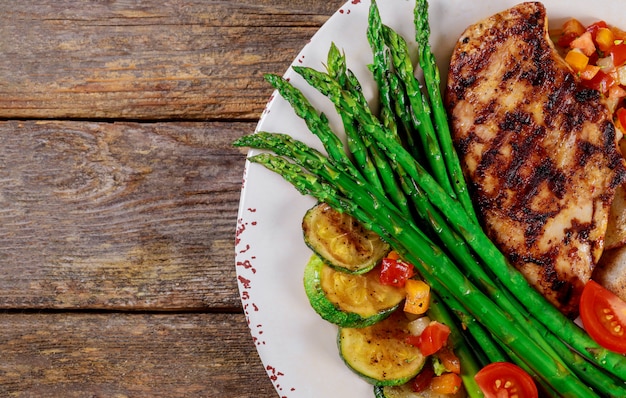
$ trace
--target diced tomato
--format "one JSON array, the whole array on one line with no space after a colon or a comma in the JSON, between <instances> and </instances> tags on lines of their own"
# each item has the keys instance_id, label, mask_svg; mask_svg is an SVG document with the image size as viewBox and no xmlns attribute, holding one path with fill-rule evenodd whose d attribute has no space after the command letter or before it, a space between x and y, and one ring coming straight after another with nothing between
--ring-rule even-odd
<instances>
[{"instance_id":1,"label":"diced tomato","mask_svg":"<svg viewBox=\"0 0 626 398\"><path fill-rule=\"evenodd\" d=\"M578 34L570 32L566 34L565 32L558 37L557 44L561 47L566 48L570 46L571 41L578 37Z\"/></svg>"},{"instance_id":2,"label":"diced tomato","mask_svg":"<svg viewBox=\"0 0 626 398\"><path fill-rule=\"evenodd\" d=\"M593 40L596 40L597 33L600 28L608 28L608 26L606 22L601 20L591 24L587 26L586 31L590 32L592 36Z\"/></svg>"},{"instance_id":3,"label":"diced tomato","mask_svg":"<svg viewBox=\"0 0 626 398\"><path fill-rule=\"evenodd\" d=\"M626 131L626 109L622 107L622 108L617 109L616 113L617 119L619 126L622 130L622 131Z\"/></svg>"},{"instance_id":4,"label":"diced tomato","mask_svg":"<svg viewBox=\"0 0 626 398\"><path fill-rule=\"evenodd\" d=\"M433 393L442 394L450 394L448 395L456 394L460 389L462 384L462 380L460 376L454 373L445 373L441 375L433 377L433 378L430 384L430 387Z\"/></svg>"},{"instance_id":5,"label":"diced tomato","mask_svg":"<svg viewBox=\"0 0 626 398\"><path fill-rule=\"evenodd\" d=\"M450 329L448 326L436 321L434 321L429 324L419 336L408 336L406 340L407 343L418 347L424 356L428 356L437 352L446 345L448 337L450 334Z\"/></svg>"},{"instance_id":6,"label":"diced tomato","mask_svg":"<svg viewBox=\"0 0 626 398\"><path fill-rule=\"evenodd\" d=\"M399 253L394 250L391 250L387 255L386 257L390 259L397 260L401 259Z\"/></svg>"},{"instance_id":7,"label":"diced tomato","mask_svg":"<svg viewBox=\"0 0 626 398\"><path fill-rule=\"evenodd\" d=\"M602 93L607 93L610 88L615 84L615 80L611 75L600 70L596 74L592 79L583 81L584 85L592 89L600 91Z\"/></svg>"},{"instance_id":8,"label":"diced tomato","mask_svg":"<svg viewBox=\"0 0 626 398\"><path fill-rule=\"evenodd\" d=\"M620 42L622 43L615 44L609 48L608 52L612 57L614 66L618 67L622 65L626 62L626 43Z\"/></svg>"},{"instance_id":9,"label":"diced tomato","mask_svg":"<svg viewBox=\"0 0 626 398\"><path fill-rule=\"evenodd\" d=\"M586 80L590 80L594 78L595 76L601 69L599 66L595 65L588 64L580 73L580 75L581 79Z\"/></svg>"},{"instance_id":10,"label":"diced tomato","mask_svg":"<svg viewBox=\"0 0 626 398\"><path fill-rule=\"evenodd\" d=\"M606 348L621 354L626 354L626 303L614 294L591 279L584 287L580 302L580 315L585 329L596 342Z\"/></svg>"},{"instance_id":11,"label":"diced tomato","mask_svg":"<svg viewBox=\"0 0 626 398\"><path fill-rule=\"evenodd\" d=\"M580 36L570 42L570 47L574 49L578 49L589 58L592 55L596 52L596 47L594 41L590 32L585 32Z\"/></svg>"},{"instance_id":12,"label":"diced tomato","mask_svg":"<svg viewBox=\"0 0 626 398\"><path fill-rule=\"evenodd\" d=\"M430 302L430 286L421 280L413 279L408 279L405 284L406 294L406 298L404 306L404 311L412 314L419 315L423 314L428 310Z\"/></svg>"},{"instance_id":13,"label":"diced tomato","mask_svg":"<svg viewBox=\"0 0 626 398\"><path fill-rule=\"evenodd\" d=\"M538 398L538 390L531 376L522 369L512 363L506 362L495 362L486 366L476 373L475 379L485 396L485 398L504 398L509 397Z\"/></svg>"},{"instance_id":14,"label":"diced tomato","mask_svg":"<svg viewBox=\"0 0 626 398\"><path fill-rule=\"evenodd\" d=\"M435 375L434 370L429 360L427 363L417 376L411 381L411 386L413 391L417 393L422 392L429 388L430 384L432 380Z\"/></svg>"},{"instance_id":15,"label":"diced tomato","mask_svg":"<svg viewBox=\"0 0 626 398\"><path fill-rule=\"evenodd\" d=\"M581 35L586 31L584 26L576 19L573 18L568 20L563 24L562 29L562 33L558 40L557 44L562 47L567 47L570 45L571 41Z\"/></svg>"},{"instance_id":16,"label":"diced tomato","mask_svg":"<svg viewBox=\"0 0 626 398\"><path fill-rule=\"evenodd\" d=\"M407 280L415 275L414 266L398 259L394 259L389 257L384 257L381 263L380 280L380 284L398 287L404 287Z\"/></svg>"},{"instance_id":17,"label":"diced tomato","mask_svg":"<svg viewBox=\"0 0 626 398\"><path fill-rule=\"evenodd\" d=\"M447 347L444 347L438 351L437 355L440 361L446 370L447 371L453 373L460 374L461 370L460 360L451 348Z\"/></svg>"}]
</instances>

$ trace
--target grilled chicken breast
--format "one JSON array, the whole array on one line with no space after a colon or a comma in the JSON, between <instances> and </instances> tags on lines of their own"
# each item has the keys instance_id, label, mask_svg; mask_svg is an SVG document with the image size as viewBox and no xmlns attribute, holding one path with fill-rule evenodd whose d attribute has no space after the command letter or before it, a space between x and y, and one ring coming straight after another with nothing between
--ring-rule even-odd
<instances>
[{"instance_id":1,"label":"grilled chicken breast","mask_svg":"<svg viewBox=\"0 0 626 398\"><path fill-rule=\"evenodd\" d=\"M614 190L625 178L624 160L618 150L616 132L610 112L598 92L583 87L576 76L556 51L548 36L546 10L540 2L526 2L472 25L462 34L453 52L447 83L446 98L455 143L480 217L488 234L528 280L565 314L576 317L580 294L602 252L608 214Z\"/></svg>"}]
</instances>

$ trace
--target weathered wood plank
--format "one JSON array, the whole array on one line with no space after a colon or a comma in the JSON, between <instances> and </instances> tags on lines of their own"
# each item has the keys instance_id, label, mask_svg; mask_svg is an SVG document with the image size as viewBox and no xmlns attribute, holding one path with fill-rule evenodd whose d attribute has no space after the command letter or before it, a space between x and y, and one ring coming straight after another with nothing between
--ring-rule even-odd
<instances>
[{"instance_id":1,"label":"weathered wood plank","mask_svg":"<svg viewBox=\"0 0 626 398\"><path fill-rule=\"evenodd\" d=\"M54 313L42 314L6 314L0 314L0 395L25 398L140 397L167 397L264 398L277 396L255 350L243 315L223 314L179 314L175 315Z\"/></svg>"},{"instance_id":2,"label":"weathered wood plank","mask_svg":"<svg viewBox=\"0 0 626 398\"><path fill-rule=\"evenodd\" d=\"M235 274L234 245L237 212L245 152L230 145L233 139L254 129L254 123L115 123L8 121L0 124L0 308L96 308L137 310L220 309L240 310Z\"/></svg>"},{"instance_id":3,"label":"weathered wood plank","mask_svg":"<svg viewBox=\"0 0 626 398\"><path fill-rule=\"evenodd\" d=\"M77 3L69 0L0 2L0 118L49 118L178 119L213 120L258 118L271 91L261 76L268 72L281 73L319 27L343 3L337 0L320 2L311 0L251 1L233 2L193 0L175 0L159 2L115 1L93 1Z\"/></svg>"}]
</instances>

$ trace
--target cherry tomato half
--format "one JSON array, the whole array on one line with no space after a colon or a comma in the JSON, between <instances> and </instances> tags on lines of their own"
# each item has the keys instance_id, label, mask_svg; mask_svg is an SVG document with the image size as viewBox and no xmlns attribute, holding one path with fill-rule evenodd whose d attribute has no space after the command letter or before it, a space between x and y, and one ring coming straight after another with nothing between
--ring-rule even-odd
<instances>
[{"instance_id":1,"label":"cherry tomato half","mask_svg":"<svg viewBox=\"0 0 626 398\"><path fill-rule=\"evenodd\" d=\"M614 294L600 285L596 282L591 280L587 282L583 291L580 302L580 315L585 329L594 340L603 347L621 354L626 354L626 303Z\"/></svg>"},{"instance_id":2,"label":"cherry tomato half","mask_svg":"<svg viewBox=\"0 0 626 398\"><path fill-rule=\"evenodd\" d=\"M475 380L483 392L486 398L505 398L509 397L530 398L538 398L538 390L531 376L522 369L512 363L506 362L495 362L486 366L476 373Z\"/></svg>"}]
</instances>

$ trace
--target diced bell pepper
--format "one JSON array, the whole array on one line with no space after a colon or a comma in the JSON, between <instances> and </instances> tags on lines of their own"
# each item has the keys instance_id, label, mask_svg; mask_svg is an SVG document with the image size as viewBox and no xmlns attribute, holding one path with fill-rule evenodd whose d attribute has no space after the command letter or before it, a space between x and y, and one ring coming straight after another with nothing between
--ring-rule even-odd
<instances>
[{"instance_id":1,"label":"diced bell pepper","mask_svg":"<svg viewBox=\"0 0 626 398\"><path fill-rule=\"evenodd\" d=\"M576 72L580 72L584 70L588 64L589 58L578 49L572 49L566 54L565 60L572 68Z\"/></svg>"},{"instance_id":2,"label":"diced bell pepper","mask_svg":"<svg viewBox=\"0 0 626 398\"><path fill-rule=\"evenodd\" d=\"M461 387L462 383L460 376L454 373L445 373L440 376L436 376L431 380L430 387L432 392L438 394L447 394L452 395L457 393Z\"/></svg>"},{"instance_id":3,"label":"diced bell pepper","mask_svg":"<svg viewBox=\"0 0 626 398\"><path fill-rule=\"evenodd\" d=\"M598 48L602 51L608 51L613 45L615 40L614 36L613 31L608 28L599 28L596 34L596 43Z\"/></svg>"},{"instance_id":4,"label":"diced bell pepper","mask_svg":"<svg viewBox=\"0 0 626 398\"><path fill-rule=\"evenodd\" d=\"M414 279L410 279L405 282L406 298L404 306L404 311L409 313L418 315L423 314L428 310L430 301L430 286L421 280Z\"/></svg>"},{"instance_id":5,"label":"diced bell pepper","mask_svg":"<svg viewBox=\"0 0 626 398\"><path fill-rule=\"evenodd\" d=\"M602 28L608 28L608 24L604 21L600 20L600 21L595 22L587 26L586 31L587 31L591 33L593 39L595 40L597 35L598 30Z\"/></svg>"}]
</instances>

